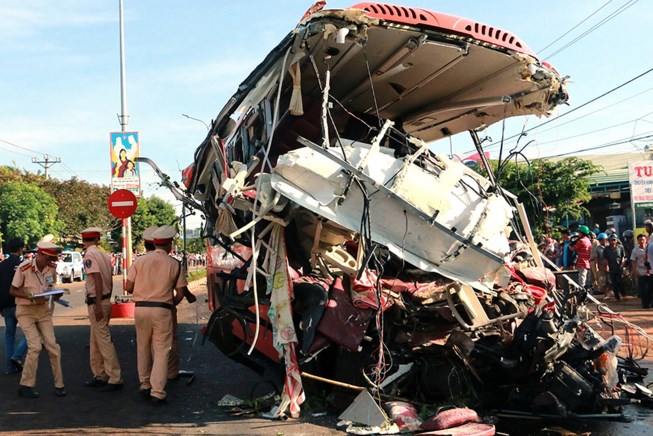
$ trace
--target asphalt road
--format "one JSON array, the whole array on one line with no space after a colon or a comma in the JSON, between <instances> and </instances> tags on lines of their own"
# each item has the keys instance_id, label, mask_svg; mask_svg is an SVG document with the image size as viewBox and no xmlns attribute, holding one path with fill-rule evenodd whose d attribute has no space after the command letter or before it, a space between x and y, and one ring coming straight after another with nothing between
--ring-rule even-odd
<instances>
[{"instance_id":1,"label":"asphalt road","mask_svg":"<svg viewBox=\"0 0 653 436\"><path fill-rule=\"evenodd\" d=\"M54 397L52 377L46 351L41 352L36 389L42 394L39 399L26 399L16 396L20 376L0 376L0 434L62 435L79 434L205 434L308 434L342 434L336 427L337 419L332 416L314 418L309 407L310 397L299 420L275 421L258 418L254 415L231 416L226 409L218 407L217 402L227 394L244 399L259 397L272 391L265 378L225 357L209 342L203 345L199 329L206 324L210 314L206 302L206 288L201 281L193 284L192 289L199 299L193 306L184 301L179 307L179 334L182 358L182 369L195 372L195 379L181 378L168 384L168 404L157 408L142 400L138 392L135 335L132 319L120 318L111 320L111 330L122 367L125 387L121 392L101 393L82 384L91 377L88 361L88 323L84 295L84 283L61 284L72 292L66 298L72 307L56 306L54 319L57 338L62 348L62 364L68 397L60 398ZM539 432L544 428L566 429L574 434L589 432L595 435L648 435L653 424L653 415L648 408L630 407L628 412L633 422L611 422L603 420L547 422L528 420L502 422L497 429L504 434L560 434L560 432ZM615 309L653 334L652 313L639 309L636 300L618 305ZM122 277L114 277L114 295L122 293ZM0 323L0 338L4 333L4 320ZM644 366L651 367L650 357Z\"/></svg>"},{"instance_id":2,"label":"asphalt road","mask_svg":"<svg viewBox=\"0 0 653 436\"><path fill-rule=\"evenodd\" d=\"M211 342L202 345L202 336L199 331L206 323L210 314L206 302L206 286L196 283L192 287L199 300L193 306L184 301L179 307L179 337L182 357L181 369L195 372L195 377L189 385L190 378L182 378L168 383L168 404L156 408L144 400L138 394L135 335L132 319L111 319L111 331L122 368L125 387L120 392L102 393L82 385L92 377L88 362L88 338L89 330L82 283L62 284L72 292L64 298L70 302L70 309L56 305L54 319L56 337L62 349L62 362L67 398L54 397L52 376L46 351L41 351L36 389L42 395L37 399L26 399L17 396L19 375L0 376L0 434L56 435L85 434L270 434L336 434L334 418L324 417L282 421L275 421L247 416L232 417L226 410L217 406L217 401L227 394L244 399L261 396L273 390L260 375L224 357ZM114 294L122 294L122 276L114 278ZM4 320L0 335L4 338Z\"/></svg>"}]
</instances>

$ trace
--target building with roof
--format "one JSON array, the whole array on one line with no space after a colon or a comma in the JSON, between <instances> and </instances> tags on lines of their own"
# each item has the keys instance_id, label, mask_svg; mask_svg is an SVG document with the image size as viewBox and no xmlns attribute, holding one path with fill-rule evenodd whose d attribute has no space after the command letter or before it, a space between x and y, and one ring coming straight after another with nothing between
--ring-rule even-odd
<instances>
[{"instance_id":1,"label":"building with roof","mask_svg":"<svg viewBox=\"0 0 653 436\"><path fill-rule=\"evenodd\" d=\"M653 159L653 152L647 151L617 154L583 155L575 156L581 159L590 161L602 167L603 171L590 177L590 192L592 199L585 207L590 211L589 224L598 224L603 229L614 225L620 235L624 230L633 228L633 211L631 205L631 189L629 181L629 164ZM637 213L638 223L649 217L653 216L653 207L646 209L638 209ZM563 158L551 158L552 162Z\"/></svg>"}]
</instances>

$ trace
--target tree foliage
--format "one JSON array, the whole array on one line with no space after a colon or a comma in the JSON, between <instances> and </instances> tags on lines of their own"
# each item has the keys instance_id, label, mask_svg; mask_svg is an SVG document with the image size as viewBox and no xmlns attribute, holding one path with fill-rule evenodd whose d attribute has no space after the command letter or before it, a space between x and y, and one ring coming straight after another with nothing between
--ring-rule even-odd
<instances>
[{"instance_id":1,"label":"tree foliage","mask_svg":"<svg viewBox=\"0 0 653 436\"><path fill-rule=\"evenodd\" d=\"M115 225L115 221L108 211L107 204L109 193L109 186L93 184L78 179L74 177L70 180L60 181L56 179L46 179L42 176L4 166L0 168L0 185L13 180L34 184L53 197L58 207L57 219L60 224L58 235L63 237L79 235L84 228L95 226L107 229Z\"/></svg>"},{"instance_id":2,"label":"tree foliage","mask_svg":"<svg viewBox=\"0 0 653 436\"><path fill-rule=\"evenodd\" d=\"M115 225L114 219L108 211L107 202L109 194L109 188L73 178L62 182L48 180L43 183L44 190L54 197L59 207L58 219L62 222L61 236L75 236L80 234L83 229L90 227L99 227L107 230Z\"/></svg>"},{"instance_id":3,"label":"tree foliage","mask_svg":"<svg viewBox=\"0 0 653 436\"><path fill-rule=\"evenodd\" d=\"M186 251L190 253L206 253L206 242L204 238L198 237L194 237L186 241Z\"/></svg>"},{"instance_id":4,"label":"tree foliage","mask_svg":"<svg viewBox=\"0 0 653 436\"><path fill-rule=\"evenodd\" d=\"M497 169L497 162L492 162L494 172L501 187L516 195L520 202L524 204L530 223L537 233L547 233L548 222L556 223L566 218L578 219L589 212L584 206L591 198L588 177L602 171L602 167L596 165L589 161L575 157L571 157L555 162L543 159L534 160L529 163L516 163L512 161L502 163L501 167Z\"/></svg>"},{"instance_id":5,"label":"tree foliage","mask_svg":"<svg viewBox=\"0 0 653 436\"><path fill-rule=\"evenodd\" d=\"M115 250L119 250L121 246L121 222L110 215L106 204L111 190L108 186L93 184L74 178L68 180L46 179L42 176L6 166L0 166L0 187L8 193L0 195L0 232L4 233L4 239L15 236L21 237L27 242L32 243L47 233L52 233L58 236L79 236L82 230L88 227L98 227L111 232ZM178 220L174 206L159 197L138 198L138 207L132 218L132 246L142 245L142 233L148 226L175 225Z\"/></svg>"},{"instance_id":6,"label":"tree foliage","mask_svg":"<svg viewBox=\"0 0 653 436\"><path fill-rule=\"evenodd\" d=\"M33 245L43 236L48 233L59 234L62 224L57 220L58 208L55 199L34 183L12 180L0 184L0 230L4 239L16 237L20 238L29 245Z\"/></svg>"},{"instance_id":7,"label":"tree foliage","mask_svg":"<svg viewBox=\"0 0 653 436\"><path fill-rule=\"evenodd\" d=\"M137 210L132 217L132 247L142 246L142 235L144 230L151 226L172 225L176 225L178 221L175 209L173 205L158 197L154 196L147 198L139 198ZM121 226L119 226L112 231L112 238L117 241L121 241Z\"/></svg>"}]
</instances>

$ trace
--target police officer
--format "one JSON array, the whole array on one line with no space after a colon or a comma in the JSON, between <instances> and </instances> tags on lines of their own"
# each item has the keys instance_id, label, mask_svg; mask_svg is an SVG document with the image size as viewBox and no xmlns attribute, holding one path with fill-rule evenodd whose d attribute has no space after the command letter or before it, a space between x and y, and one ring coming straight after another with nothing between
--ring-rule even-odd
<instances>
[{"instance_id":1,"label":"police officer","mask_svg":"<svg viewBox=\"0 0 653 436\"><path fill-rule=\"evenodd\" d=\"M90 324L90 366L94 377L84 385L88 387L100 387L102 392L110 392L122 389L123 383L121 376L121 368L109 329L109 324L111 312L111 304L110 299L113 287L110 255L100 250L98 246L102 229L95 227L84 229L81 234L84 247L84 265L86 277L86 301Z\"/></svg>"},{"instance_id":2,"label":"police officer","mask_svg":"<svg viewBox=\"0 0 653 436\"><path fill-rule=\"evenodd\" d=\"M173 311L173 341L168 360L168 371L167 378L170 380L176 380L179 376L180 359L178 338L177 333L177 313L176 308ZM146 252L142 256L146 255L154 251L156 248L153 241L153 234L160 227L152 226L144 230L143 235L143 239ZM188 288L184 286L184 298L190 303L194 303L196 300L196 296L190 292ZM181 274L185 274L184 270ZM140 255L137 259L140 259Z\"/></svg>"},{"instance_id":3,"label":"police officer","mask_svg":"<svg viewBox=\"0 0 653 436\"><path fill-rule=\"evenodd\" d=\"M179 262L169 256L176 231L173 227L165 225L156 230L152 236L156 249L132 264L128 272L126 291L133 294L132 299L135 303L135 323L137 339L137 358L141 393L148 396L154 405L164 404L166 395L165 388L167 380L168 360L173 338L173 309L183 298L187 282Z\"/></svg>"},{"instance_id":4,"label":"police officer","mask_svg":"<svg viewBox=\"0 0 653 436\"><path fill-rule=\"evenodd\" d=\"M160 228L157 226L149 226L151 227L146 228L143 233L143 238L144 244L146 251L145 255L146 254L155 250L155 246L153 240L153 233Z\"/></svg>"},{"instance_id":5,"label":"police officer","mask_svg":"<svg viewBox=\"0 0 653 436\"><path fill-rule=\"evenodd\" d=\"M52 288L56 280L56 268L55 263L62 248L54 243L41 240L37 245L38 250L36 256L20 264L17 269L12 282L10 292L16 299L17 308L16 313L19 324L27 339L28 351L24 364L18 391L18 395L28 398L38 398L39 394L35 391L36 377L40 350L45 347L49 355L54 379L55 395L61 397L66 395L61 367L61 350L56 341L52 320L53 307L48 304L48 299L44 297L33 297Z\"/></svg>"}]
</instances>

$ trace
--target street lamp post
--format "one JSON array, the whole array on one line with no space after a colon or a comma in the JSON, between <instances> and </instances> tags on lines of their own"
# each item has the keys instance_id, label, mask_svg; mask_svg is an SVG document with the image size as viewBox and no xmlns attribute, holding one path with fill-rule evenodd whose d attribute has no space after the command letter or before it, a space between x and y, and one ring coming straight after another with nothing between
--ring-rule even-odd
<instances>
[{"instance_id":1,"label":"street lamp post","mask_svg":"<svg viewBox=\"0 0 653 436\"><path fill-rule=\"evenodd\" d=\"M186 235L186 215L187 217L185 205L186 204L182 203L182 216L183 238L183 253L184 251L183 260L183 264L187 272L187 261L186 244L187 240ZM183 117L200 122L206 127L207 131L210 131L210 128L208 124L202 120L194 117L192 117L186 114L181 114ZM191 214L195 214L192 211Z\"/></svg>"},{"instance_id":2,"label":"street lamp post","mask_svg":"<svg viewBox=\"0 0 653 436\"><path fill-rule=\"evenodd\" d=\"M183 116L189 119L194 120L200 122L205 125L205 126L207 129L207 131L211 129L210 128L208 124L202 120L197 118L192 117L186 114L180 114Z\"/></svg>"}]
</instances>

